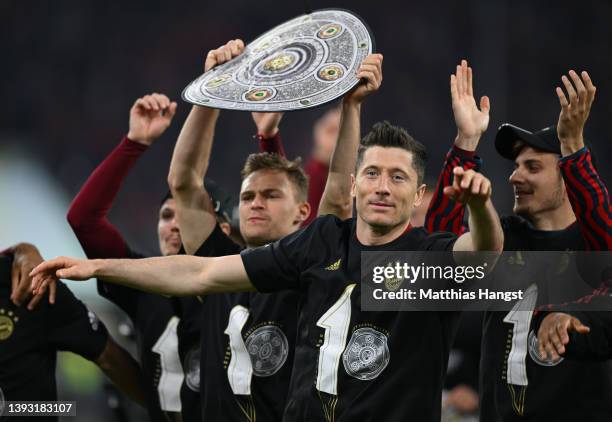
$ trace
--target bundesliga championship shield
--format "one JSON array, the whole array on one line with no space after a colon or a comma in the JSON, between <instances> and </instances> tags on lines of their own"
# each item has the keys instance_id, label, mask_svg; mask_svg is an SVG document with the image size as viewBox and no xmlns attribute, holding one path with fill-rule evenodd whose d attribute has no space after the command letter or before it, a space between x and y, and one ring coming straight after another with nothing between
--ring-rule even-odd
<instances>
[{"instance_id":1,"label":"bundesliga championship shield","mask_svg":"<svg viewBox=\"0 0 612 422\"><path fill-rule=\"evenodd\" d=\"M322 105L343 96L359 82L356 76L358 68L365 57L373 52L373 37L365 23L357 16L345 10L321 10L289 20L267 32L246 46L242 54L232 60L206 72L186 87L182 95L184 100L193 104L222 109L266 112L299 110Z\"/></svg>"}]
</instances>

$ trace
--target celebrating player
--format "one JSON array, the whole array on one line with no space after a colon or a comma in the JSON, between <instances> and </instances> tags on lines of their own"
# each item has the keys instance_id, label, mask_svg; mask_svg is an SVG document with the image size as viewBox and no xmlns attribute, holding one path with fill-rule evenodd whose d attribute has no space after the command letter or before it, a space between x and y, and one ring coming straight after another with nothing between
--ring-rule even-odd
<instances>
[{"instance_id":1,"label":"celebrating player","mask_svg":"<svg viewBox=\"0 0 612 422\"><path fill-rule=\"evenodd\" d=\"M496 149L503 157L514 161L515 169L509 179L515 191L514 215L501 218L505 251L598 249L607 251L612 244L612 222L607 191L592 164L589 150L584 146L583 131L596 90L586 72L581 76L570 70L569 77L563 76L562 80L570 98L569 102L561 89L557 88L561 109L557 127L549 127L535 133L507 124L501 126L496 135ZM531 323L533 310L506 313L489 312L485 314L481 363L481 418L486 421L567 420L610 420L612 416L610 374L604 365L564 361L553 367L549 361L540 356ZM453 177L453 166L477 167L480 161L473 155L482 134L488 126L490 105L487 97L481 98L479 110L473 97L472 70L463 60L451 77L451 91L453 111L458 131L453 147L447 156L426 220L426 226L431 230L446 230L462 233L463 205L447 201L441 192ZM534 285L514 309L528 309L527 303L538 304L538 287ZM518 252L506 262L499 262L498 267L508 268L522 262L522 255ZM590 385L592 389L576 389L575 385Z\"/></svg>"},{"instance_id":2,"label":"celebrating player","mask_svg":"<svg viewBox=\"0 0 612 422\"><path fill-rule=\"evenodd\" d=\"M205 298L202 309L201 362L204 375L201 388L202 415L205 420L281 420L286 401L293 360L297 321L298 293L289 291L273 295L256 293L210 295ZM202 181L207 170L218 110L194 106L183 128L175 149L168 179L177 208L177 217L185 249L188 253L200 256L219 256L236 254L241 248L231 242L216 224L209 196ZM240 196L240 233L249 248L260 246L295 232L308 217L310 209L306 200L308 181L298 163L289 161L277 154L254 154L248 157L242 173L243 181ZM362 101L380 87L382 56L374 55L365 59L358 76L365 82L345 96L343 103L343 122L327 188L319 212L329 212L345 218L350 216L350 195L341 188L349 175L359 137L359 113ZM232 40L225 45L208 53L205 65L206 71L240 54L244 46L240 40ZM276 113L256 114L260 129L269 139L275 136L280 115Z\"/></svg>"},{"instance_id":3,"label":"celebrating player","mask_svg":"<svg viewBox=\"0 0 612 422\"><path fill-rule=\"evenodd\" d=\"M32 268L44 260L33 245L22 243L0 253L0 365L0 398L3 406L5 401L57 401L55 373L57 351L64 350L72 351L93 362L127 395L139 404L144 405L144 390L139 366L129 353L116 344L96 315L77 299L62 282L56 284L53 303L42 303L29 310L14 304L10 299L20 280L24 283L28 277L27 268ZM49 416L46 420L58 420Z\"/></svg>"}]
</instances>

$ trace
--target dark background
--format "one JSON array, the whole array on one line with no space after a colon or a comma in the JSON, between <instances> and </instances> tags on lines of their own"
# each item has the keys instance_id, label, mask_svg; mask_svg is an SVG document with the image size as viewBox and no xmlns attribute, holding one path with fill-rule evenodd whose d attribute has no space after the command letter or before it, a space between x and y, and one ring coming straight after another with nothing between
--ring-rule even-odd
<instances>
[{"instance_id":1,"label":"dark background","mask_svg":"<svg viewBox=\"0 0 612 422\"><path fill-rule=\"evenodd\" d=\"M363 130L382 118L403 126L427 147L430 155L429 176L435 180L444 155L455 135L449 92L449 76L460 59L467 58L475 70L475 95L489 94L492 103L491 122L478 150L485 160L484 172L494 180L494 199L501 213L511 212L512 193L506 181L513 164L496 156L492 144L497 126L506 121L534 130L555 123L560 109L554 89L569 69L589 71L598 91L586 132L594 147L604 179L610 182L612 173L606 161L612 151L606 127L609 121L612 89L609 77L612 61L610 54L612 2L537 2L530 0L500 1L334 1L286 2L268 0L254 1L52 1L0 1L0 28L3 47L0 64L0 140L18 143L39 160L72 197L93 169L127 132L129 108L137 97L153 91L165 93L180 104L174 123L140 161L124 187L111 217L130 242L149 253L157 252L156 223L159 202L166 189L167 171L175 138L190 107L179 99L182 89L201 72L205 53L234 37L249 41L277 24L312 9L335 7L350 9L366 20L374 33L378 50L384 54L384 81L380 92L363 107ZM220 120L209 175L233 192L239 192L238 172L247 154L258 149L251 136L255 130L248 113L224 112ZM286 114L281 127L288 155L308 157L311 145L312 122L323 112L319 109Z\"/></svg>"}]
</instances>

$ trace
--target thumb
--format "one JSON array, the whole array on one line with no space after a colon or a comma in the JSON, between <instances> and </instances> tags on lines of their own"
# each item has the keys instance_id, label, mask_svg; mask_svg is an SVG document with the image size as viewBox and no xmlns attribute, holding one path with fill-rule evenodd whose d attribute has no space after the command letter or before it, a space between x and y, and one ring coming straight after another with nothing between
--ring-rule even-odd
<instances>
[{"instance_id":1,"label":"thumb","mask_svg":"<svg viewBox=\"0 0 612 422\"><path fill-rule=\"evenodd\" d=\"M488 96L482 96L480 100L480 108L483 113L489 114L490 110L490 100Z\"/></svg>"},{"instance_id":2,"label":"thumb","mask_svg":"<svg viewBox=\"0 0 612 422\"><path fill-rule=\"evenodd\" d=\"M455 188L451 186L448 186L443 189L444 196L445 195L451 199L455 200L457 197L459 192Z\"/></svg>"},{"instance_id":3,"label":"thumb","mask_svg":"<svg viewBox=\"0 0 612 422\"><path fill-rule=\"evenodd\" d=\"M583 325L581 321L576 318L572 318L571 330L581 334L585 334L590 332L590 327Z\"/></svg>"}]
</instances>

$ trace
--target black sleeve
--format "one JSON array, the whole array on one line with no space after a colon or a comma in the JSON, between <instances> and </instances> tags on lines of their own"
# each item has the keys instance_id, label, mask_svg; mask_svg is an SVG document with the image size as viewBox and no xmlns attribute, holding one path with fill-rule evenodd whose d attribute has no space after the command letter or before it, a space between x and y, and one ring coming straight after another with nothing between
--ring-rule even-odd
<instances>
[{"instance_id":1,"label":"black sleeve","mask_svg":"<svg viewBox=\"0 0 612 422\"><path fill-rule=\"evenodd\" d=\"M217 224L214 229L207 239L202 244L194 254L195 256L204 257L214 257L238 254L242 248L231 240L221 229Z\"/></svg>"},{"instance_id":2,"label":"black sleeve","mask_svg":"<svg viewBox=\"0 0 612 422\"><path fill-rule=\"evenodd\" d=\"M452 251L454 244L458 238L455 234L448 232L433 232L424 240L421 246L420 250L431 251Z\"/></svg>"},{"instance_id":3,"label":"black sleeve","mask_svg":"<svg viewBox=\"0 0 612 422\"><path fill-rule=\"evenodd\" d=\"M48 340L51 346L58 350L67 350L80 355L90 360L94 360L100 356L106 345L108 338L108 333L104 325L93 312L88 310L86 306L76 298L68 288L62 283L58 281L56 303L48 307L47 330Z\"/></svg>"},{"instance_id":4,"label":"black sleeve","mask_svg":"<svg viewBox=\"0 0 612 422\"><path fill-rule=\"evenodd\" d=\"M337 224L340 220L330 214L313 220L308 226L275 242L261 247L241 251L242 260L249 278L251 282L259 292L267 293L283 290L295 290L300 288L300 274L307 268L313 254L322 249L321 243L326 238L321 235L323 231Z\"/></svg>"}]
</instances>

